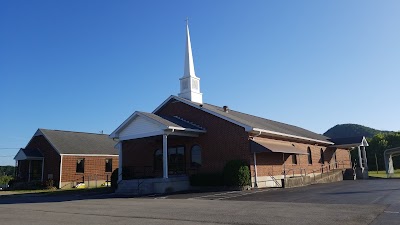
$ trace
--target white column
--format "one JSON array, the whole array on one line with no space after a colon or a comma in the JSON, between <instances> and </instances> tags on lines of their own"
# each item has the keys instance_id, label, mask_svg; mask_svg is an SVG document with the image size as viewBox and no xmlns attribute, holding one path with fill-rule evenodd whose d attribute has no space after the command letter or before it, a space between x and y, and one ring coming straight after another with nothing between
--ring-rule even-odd
<instances>
[{"instance_id":1,"label":"white column","mask_svg":"<svg viewBox=\"0 0 400 225\"><path fill-rule=\"evenodd\" d=\"M364 163L364 167L367 168L368 168L367 159L365 147L364 145L363 147L361 147L363 157Z\"/></svg>"},{"instance_id":2,"label":"white column","mask_svg":"<svg viewBox=\"0 0 400 225\"><path fill-rule=\"evenodd\" d=\"M43 183L44 179L44 157L42 160L42 175L40 176L42 176L41 180Z\"/></svg>"},{"instance_id":3,"label":"white column","mask_svg":"<svg viewBox=\"0 0 400 225\"><path fill-rule=\"evenodd\" d=\"M387 174L388 172L388 177L390 177L394 174L394 170L393 163L392 155L390 155L388 159L388 168L387 172L388 170Z\"/></svg>"},{"instance_id":4,"label":"white column","mask_svg":"<svg viewBox=\"0 0 400 225\"><path fill-rule=\"evenodd\" d=\"M257 165L256 154L255 152L253 153L254 165L255 177L254 182L255 180L254 185L254 187L258 187L258 181L257 176L258 178L257 173Z\"/></svg>"},{"instance_id":5,"label":"white column","mask_svg":"<svg viewBox=\"0 0 400 225\"><path fill-rule=\"evenodd\" d=\"M359 162L360 166L359 164L360 168L364 169L363 168L363 162L361 150L360 146L358 146L358 150Z\"/></svg>"},{"instance_id":6,"label":"white column","mask_svg":"<svg viewBox=\"0 0 400 225\"><path fill-rule=\"evenodd\" d=\"M31 178L31 160L29 160L29 164L28 173L28 182L30 182Z\"/></svg>"},{"instance_id":7,"label":"white column","mask_svg":"<svg viewBox=\"0 0 400 225\"><path fill-rule=\"evenodd\" d=\"M123 159L122 152L122 142L119 142L117 145L119 157L118 168L118 182L122 181L122 163Z\"/></svg>"},{"instance_id":8,"label":"white column","mask_svg":"<svg viewBox=\"0 0 400 225\"><path fill-rule=\"evenodd\" d=\"M163 136L163 178L167 179L168 177L168 153L167 149L168 150L167 140L167 136L165 133Z\"/></svg>"}]
</instances>

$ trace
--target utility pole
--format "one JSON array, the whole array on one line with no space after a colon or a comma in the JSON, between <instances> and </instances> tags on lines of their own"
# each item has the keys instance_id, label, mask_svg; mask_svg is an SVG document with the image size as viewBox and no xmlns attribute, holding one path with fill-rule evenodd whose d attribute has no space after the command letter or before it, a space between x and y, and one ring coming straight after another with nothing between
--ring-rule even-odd
<instances>
[{"instance_id":1,"label":"utility pole","mask_svg":"<svg viewBox=\"0 0 400 225\"><path fill-rule=\"evenodd\" d=\"M378 162L376 152L375 154L376 164L376 169L378 175Z\"/></svg>"}]
</instances>

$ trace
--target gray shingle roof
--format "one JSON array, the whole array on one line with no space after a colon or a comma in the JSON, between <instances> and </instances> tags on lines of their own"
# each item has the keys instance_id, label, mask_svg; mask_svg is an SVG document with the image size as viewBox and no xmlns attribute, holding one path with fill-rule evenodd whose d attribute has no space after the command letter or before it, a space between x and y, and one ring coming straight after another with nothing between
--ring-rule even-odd
<instances>
[{"instance_id":1,"label":"gray shingle roof","mask_svg":"<svg viewBox=\"0 0 400 225\"><path fill-rule=\"evenodd\" d=\"M118 155L118 151L114 147L117 142L109 138L107 134L99 134L78 132L57 130L39 129L39 130L54 147L61 154L90 154L113 155Z\"/></svg>"},{"instance_id":2,"label":"gray shingle roof","mask_svg":"<svg viewBox=\"0 0 400 225\"><path fill-rule=\"evenodd\" d=\"M213 105L205 103L201 104L193 102L183 98L175 96L173 96L174 98L180 100L178 101L186 102L190 104L194 104L199 106L202 105L202 108L204 108L215 113L250 127L266 130L274 132L277 132L285 134L298 136L306 138L314 139L322 141L329 141L327 137L299 127L279 122L259 117L247 114L233 110L229 109L229 113L225 112L223 108Z\"/></svg>"},{"instance_id":3,"label":"gray shingle roof","mask_svg":"<svg viewBox=\"0 0 400 225\"><path fill-rule=\"evenodd\" d=\"M338 138L334 138L329 140L335 143L335 145L344 145L355 144L359 144L363 142L364 136L357 136L353 137Z\"/></svg>"},{"instance_id":4,"label":"gray shingle roof","mask_svg":"<svg viewBox=\"0 0 400 225\"><path fill-rule=\"evenodd\" d=\"M43 157L42 153L37 149L35 148L33 149L21 149L27 157L39 157L37 158Z\"/></svg>"}]
</instances>

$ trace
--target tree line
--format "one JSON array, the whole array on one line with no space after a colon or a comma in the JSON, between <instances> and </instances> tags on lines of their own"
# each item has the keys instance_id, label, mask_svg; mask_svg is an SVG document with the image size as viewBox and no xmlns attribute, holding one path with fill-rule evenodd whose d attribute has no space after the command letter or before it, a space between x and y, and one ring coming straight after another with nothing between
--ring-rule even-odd
<instances>
[{"instance_id":1,"label":"tree line","mask_svg":"<svg viewBox=\"0 0 400 225\"><path fill-rule=\"evenodd\" d=\"M367 138L369 145L366 150L367 150L367 154L368 166L369 170L377 170L376 165L378 165L378 170L385 170L384 151L391 148L400 147L400 132L393 132L389 133L379 133L375 135L371 138ZM400 169L400 157L393 157L393 165L395 169L398 168ZM355 150L351 151L355 153Z\"/></svg>"}]
</instances>

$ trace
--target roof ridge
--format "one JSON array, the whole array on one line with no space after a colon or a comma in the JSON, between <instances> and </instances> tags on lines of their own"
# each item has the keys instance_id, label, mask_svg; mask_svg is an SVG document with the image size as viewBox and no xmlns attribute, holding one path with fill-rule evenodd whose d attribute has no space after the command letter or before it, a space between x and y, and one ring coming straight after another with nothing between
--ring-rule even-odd
<instances>
[{"instance_id":1,"label":"roof ridge","mask_svg":"<svg viewBox=\"0 0 400 225\"><path fill-rule=\"evenodd\" d=\"M242 114L249 116L254 117L265 120L281 124L298 128L312 132L316 134L318 134L327 137L327 136L309 130L298 126L274 120L273 120L259 116L250 114L235 110L229 108L229 111L231 111ZM203 103L221 109L222 109L221 107L207 103ZM234 116L233 114L232 116Z\"/></svg>"},{"instance_id":2,"label":"roof ridge","mask_svg":"<svg viewBox=\"0 0 400 225\"><path fill-rule=\"evenodd\" d=\"M109 134L102 133L104 134L99 133L95 133L85 132L77 131L61 130L51 129L39 128L40 131L51 131L62 132L75 133L86 134L101 135L106 135L108 136Z\"/></svg>"}]
</instances>

